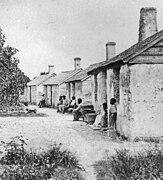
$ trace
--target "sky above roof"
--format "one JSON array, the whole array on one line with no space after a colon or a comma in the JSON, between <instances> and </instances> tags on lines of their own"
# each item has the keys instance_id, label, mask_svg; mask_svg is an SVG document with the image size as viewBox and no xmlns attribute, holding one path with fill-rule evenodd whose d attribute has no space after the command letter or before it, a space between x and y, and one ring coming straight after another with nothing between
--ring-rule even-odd
<instances>
[{"instance_id":1,"label":"sky above roof","mask_svg":"<svg viewBox=\"0 0 163 180\"><path fill-rule=\"evenodd\" d=\"M138 38L139 15L141 7L156 7L157 9L158 30L163 29L163 0L91 0L1 0L0 5L1 9L0 14L0 25L7 38L7 44L20 50L17 56L20 60L19 67L31 78L35 77L41 72L48 71L48 65L54 65L56 73L67 70L73 70L74 66L74 62L73 61L74 57L82 57L82 68L86 68L88 65L105 60L105 45L107 41L116 41L116 54L117 54L126 49L137 42Z\"/></svg>"}]
</instances>

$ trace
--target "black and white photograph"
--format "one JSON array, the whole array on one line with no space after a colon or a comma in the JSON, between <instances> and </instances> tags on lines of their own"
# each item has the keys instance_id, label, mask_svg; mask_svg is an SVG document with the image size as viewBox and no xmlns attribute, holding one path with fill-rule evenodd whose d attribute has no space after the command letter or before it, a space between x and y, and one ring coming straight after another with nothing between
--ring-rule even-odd
<instances>
[{"instance_id":1,"label":"black and white photograph","mask_svg":"<svg viewBox=\"0 0 163 180\"><path fill-rule=\"evenodd\" d=\"M0 180L163 180L163 175L163 0L157 0L0 0Z\"/></svg>"}]
</instances>

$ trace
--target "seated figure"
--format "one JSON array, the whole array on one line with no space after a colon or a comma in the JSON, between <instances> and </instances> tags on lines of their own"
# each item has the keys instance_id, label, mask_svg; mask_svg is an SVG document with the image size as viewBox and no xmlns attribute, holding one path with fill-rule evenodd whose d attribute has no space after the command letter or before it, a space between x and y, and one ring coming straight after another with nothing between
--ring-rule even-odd
<instances>
[{"instance_id":1,"label":"seated figure","mask_svg":"<svg viewBox=\"0 0 163 180\"><path fill-rule=\"evenodd\" d=\"M62 105L63 102L62 97L61 95L59 98L59 100L57 104L57 112L59 112L59 106Z\"/></svg>"},{"instance_id":2,"label":"seated figure","mask_svg":"<svg viewBox=\"0 0 163 180\"><path fill-rule=\"evenodd\" d=\"M76 103L75 96L73 96L70 102L71 103L68 103L65 107L64 105L62 113L64 114L67 109L70 113L76 106Z\"/></svg>"},{"instance_id":3,"label":"seated figure","mask_svg":"<svg viewBox=\"0 0 163 180\"><path fill-rule=\"evenodd\" d=\"M78 100L78 107L74 109L73 110L72 112L74 119L73 121L79 121L80 114L81 112L80 111L82 107L82 100L80 97Z\"/></svg>"},{"instance_id":4,"label":"seated figure","mask_svg":"<svg viewBox=\"0 0 163 180\"><path fill-rule=\"evenodd\" d=\"M63 95L62 98L62 103L63 104L59 105L59 112L63 112L63 109L67 106L68 102L65 95Z\"/></svg>"},{"instance_id":5,"label":"seated figure","mask_svg":"<svg viewBox=\"0 0 163 180\"><path fill-rule=\"evenodd\" d=\"M97 112L98 115L97 116L93 125L95 127L100 128L104 128L108 127L108 118L107 107L107 103L103 103L103 108L102 112L100 111Z\"/></svg>"}]
</instances>

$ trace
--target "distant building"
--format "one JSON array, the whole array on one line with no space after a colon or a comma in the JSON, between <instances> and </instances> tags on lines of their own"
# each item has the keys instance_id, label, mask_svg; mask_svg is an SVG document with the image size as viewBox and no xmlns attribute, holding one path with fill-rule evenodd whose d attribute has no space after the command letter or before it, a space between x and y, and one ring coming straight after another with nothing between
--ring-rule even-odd
<instances>
[{"instance_id":1,"label":"distant building","mask_svg":"<svg viewBox=\"0 0 163 180\"><path fill-rule=\"evenodd\" d=\"M70 71L65 71L58 74L57 76L53 77L50 78L43 83L44 87L44 93L46 94L48 105L55 108L57 105L58 99L59 101L59 96L61 96L65 95L67 97L65 98L71 99L67 90L68 88L65 82L70 78L71 78L77 74L82 70L81 67L81 59L79 58L75 58L74 61L74 70Z\"/></svg>"},{"instance_id":2,"label":"distant building","mask_svg":"<svg viewBox=\"0 0 163 180\"><path fill-rule=\"evenodd\" d=\"M49 65L49 69L48 73L42 73L38 76L36 77L27 84L27 96L28 102L35 104L38 104L41 98L44 93L44 89L43 82L52 77L56 76L56 74L54 72L54 67L53 65Z\"/></svg>"},{"instance_id":3,"label":"distant building","mask_svg":"<svg viewBox=\"0 0 163 180\"><path fill-rule=\"evenodd\" d=\"M66 81L67 87L67 93L66 93L69 99L71 99L73 95L74 96L77 98L75 99L82 98L84 104L92 104L92 85L91 76L87 74L90 71L94 68L98 66L98 62L97 64L91 65L85 69L80 71L79 73L73 76Z\"/></svg>"},{"instance_id":4,"label":"distant building","mask_svg":"<svg viewBox=\"0 0 163 180\"><path fill-rule=\"evenodd\" d=\"M99 63L99 66L89 71L88 74L92 76L93 92L93 103L96 109L96 110L101 108L102 103L106 102L110 105L110 98L116 98L118 110L117 115L117 129L121 135L125 136L132 140L136 139L137 137L141 138L150 137L159 137L163 136L163 123L162 119L163 115L163 30L157 33L157 27L156 8L142 8L140 12L139 41L128 49L119 54L115 56L115 42L109 42L106 46L107 50L107 54L106 61Z\"/></svg>"}]
</instances>

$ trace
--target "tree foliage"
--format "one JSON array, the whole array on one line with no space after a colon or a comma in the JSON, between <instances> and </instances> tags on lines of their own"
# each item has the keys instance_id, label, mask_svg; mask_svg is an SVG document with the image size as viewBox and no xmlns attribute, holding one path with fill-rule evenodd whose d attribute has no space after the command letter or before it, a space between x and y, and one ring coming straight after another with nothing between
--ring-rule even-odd
<instances>
[{"instance_id":1,"label":"tree foliage","mask_svg":"<svg viewBox=\"0 0 163 180\"><path fill-rule=\"evenodd\" d=\"M24 90L24 88L29 81L30 79L26 76L24 74L20 69L18 66L19 62L19 61L15 56L15 55L18 51L17 49L9 46L5 46L6 38L1 29L0 30L0 106L8 106L17 105L19 101L19 96Z\"/></svg>"}]
</instances>

